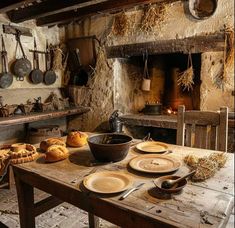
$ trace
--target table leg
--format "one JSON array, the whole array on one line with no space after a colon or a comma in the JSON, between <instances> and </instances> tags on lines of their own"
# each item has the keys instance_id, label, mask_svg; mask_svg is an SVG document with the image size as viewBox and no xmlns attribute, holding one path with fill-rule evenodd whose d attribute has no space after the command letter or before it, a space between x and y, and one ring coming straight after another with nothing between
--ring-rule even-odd
<instances>
[{"instance_id":1,"label":"table leg","mask_svg":"<svg viewBox=\"0 0 235 228\"><path fill-rule=\"evenodd\" d=\"M99 226L99 217L98 217L91 213L88 213L89 224L89 228L98 228Z\"/></svg>"},{"instance_id":2,"label":"table leg","mask_svg":"<svg viewBox=\"0 0 235 228\"><path fill-rule=\"evenodd\" d=\"M18 201L19 209L20 222L21 228L34 228L35 226L34 206L34 196L33 187L25 183L18 178L16 174L15 176L15 180L17 192Z\"/></svg>"}]
</instances>

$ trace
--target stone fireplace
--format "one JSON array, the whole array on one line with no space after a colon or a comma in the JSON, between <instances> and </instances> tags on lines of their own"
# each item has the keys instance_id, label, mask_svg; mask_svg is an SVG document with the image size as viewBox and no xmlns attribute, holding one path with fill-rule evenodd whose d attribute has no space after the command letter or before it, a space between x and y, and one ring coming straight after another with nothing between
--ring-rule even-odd
<instances>
[{"instance_id":1,"label":"stone fireplace","mask_svg":"<svg viewBox=\"0 0 235 228\"><path fill-rule=\"evenodd\" d=\"M224 53L224 35L223 30L225 26L234 28L234 3L230 1L223 2L218 0L218 6L214 15L204 20L197 20L191 17L186 10L188 1L177 1L167 4L167 8L162 22L156 23L156 26L152 32L146 33L140 30L140 24L143 13L142 9L135 9L125 12L128 18L134 19L134 23L130 31L124 35L119 36L112 33L112 25L114 20L115 14L106 14L87 19L78 24L74 23L69 25L65 29L65 38L69 39L81 36L91 36L95 35L101 41L101 45L97 49L98 54L97 59L98 66L93 76L92 84L83 96L84 103L92 108L92 112L83 115L82 119L77 118L71 121L71 125L80 126L80 130L86 130L90 131L97 130L107 130L107 125L102 124L108 120L112 112L117 109L124 115L135 114L139 114L147 102L154 102L158 101L162 102L165 107L170 106L174 111L179 104L185 104L187 109L214 110L219 110L220 106L225 106L229 107L229 111L234 111L234 76L234 68L233 64L226 69L228 73L228 79L223 88L215 86L215 77L222 66ZM192 91L184 91L175 84L170 83L172 79L177 80L174 76L179 71L184 71L187 67L188 53L192 54L195 77ZM143 55L147 49L149 56L148 67L151 79L151 90L147 92L141 90L141 86L144 66ZM176 130L169 125L167 129ZM166 138L165 134L163 129L162 136ZM149 119L147 123L154 125ZM103 54L105 51L105 59Z\"/></svg>"},{"instance_id":2,"label":"stone fireplace","mask_svg":"<svg viewBox=\"0 0 235 228\"><path fill-rule=\"evenodd\" d=\"M163 106L163 110L169 108L176 112L178 105L185 105L188 110L200 110L200 96L201 74L201 53L192 54L192 58L194 73L194 84L192 85L192 89L188 90L178 85L178 74L187 69L189 55L180 53L167 53L169 54L151 55L148 59L148 66L151 83L150 91L141 91L141 85L143 78L143 73L144 65L142 56L134 57L124 60L117 60L116 67L119 68L116 76L117 80L116 85L122 84L119 86L125 88L129 85L132 87L127 90L118 87L115 91L119 101L116 101L125 114L128 105L130 112L137 113L143 109L146 103L153 103L160 102ZM121 95L120 90L124 91ZM123 101L124 98L128 103ZM124 79L121 82L120 78Z\"/></svg>"}]
</instances>

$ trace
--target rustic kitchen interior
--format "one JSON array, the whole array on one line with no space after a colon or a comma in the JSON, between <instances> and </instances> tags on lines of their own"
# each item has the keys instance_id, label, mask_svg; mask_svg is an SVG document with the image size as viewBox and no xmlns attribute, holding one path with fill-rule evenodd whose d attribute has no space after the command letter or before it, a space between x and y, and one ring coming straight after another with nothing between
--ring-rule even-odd
<instances>
[{"instance_id":1,"label":"rustic kitchen interior","mask_svg":"<svg viewBox=\"0 0 235 228\"><path fill-rule=\"evenodd\" d=\"M234 136L235 131L234 120L234 2L217 0L129 0L76 0L72 1L54 0L2 0L0 4L0 49L1 53L0 70L0 227L181 227L234 227L234 153L235 149ZM179 182L169 187L169 180ZM191 176L180 180L178 179L187 174Z\"/></svg>"}]
</instances>

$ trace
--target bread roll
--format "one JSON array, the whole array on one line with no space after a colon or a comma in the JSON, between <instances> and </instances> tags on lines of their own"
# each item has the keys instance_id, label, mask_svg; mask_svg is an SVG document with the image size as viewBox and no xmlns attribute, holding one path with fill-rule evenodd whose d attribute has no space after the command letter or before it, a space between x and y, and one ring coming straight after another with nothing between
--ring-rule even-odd
<instances>
[{"instance_id":1,"label":"bread roll","mask_svg":"<svg viewBox=\"0 0 235 228\"><path fill-rule=\"evenodd\" d=\"M46 152L49 147L53 145L57 145L66 146L65 141L64 143L63 139L59 138L49 138L45 140L43 140L40 144L40 149L45 152Z\"/></svg>"},{"instance_id":2,"label":"bread roll","mask_svg":"<svg viewBox=\"0 0 235 228\"><path fill-rule=\"evenodd\" d=\"M62 160L67 158L69 154L68 149L66 147L59 145L53 145L49 147L48 148L45 154L46 155L45 157L45 161L48 162L54 162Z\"/></svg>"},{"instance_id":3,"label":"bread roll","mask_svg":"<svg viewBox=\"0 0 235 228\"><path fill-rule=\"evenodd\" d=\"M87 144L87 140L88 136L86 133L77 131L73 131L69 133L67 137L67 142L66 140L67 145L71 146L72 147L81 147Z\"/></svg>"}]
</instances>

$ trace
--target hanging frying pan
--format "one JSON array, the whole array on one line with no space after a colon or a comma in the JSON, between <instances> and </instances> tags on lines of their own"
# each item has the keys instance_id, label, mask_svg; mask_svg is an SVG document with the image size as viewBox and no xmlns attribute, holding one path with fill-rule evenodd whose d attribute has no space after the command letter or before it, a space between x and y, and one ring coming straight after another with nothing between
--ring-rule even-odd
<instances>
[{"instance_id":1,"label":"hanging frying pan","mask_svg":"<svg viewBox=\"0 0 235 228\"><path fill-rule=\"evenodd\" d=\"M7 88L12 84L13 80L13 75L9 72L8 67L8 62L7 53L5 49L5 45L4 40L2 35L2 50L1 54L2 66L2 73L0 75L0 87L3 88Z\"/></svg>"},{"instance_id":2,"label":"hanging frying pan","mask_svg":"<svg viewBox=\"0 0 235 228\"><path fill-rule=\"evenodd\" d=\"M30 76L30 81L34 84L38 84L42 82L43 80L43 73L39 68L39 62L37 50L36 40L34 38L34 48L33 61L34 69L31 71Z\"/></svg>"},{"instance_id":3,"label":"hanging frying pan","mask_svg":"<svg viewBox=\"0 0 235 228\"><path fill-rule=\"evenodd\" d=\"M55 82L57 78L56 74L51 68L51 56L50 52L48 48L48 44L47 43L47 48L45 56L46 72L44 74L44 82L46 85L50 85L54 83L55 83Z\"/></svg>"},{"instance_id":4,"label":"hanging frying pan","mask_svg":"<svg viewBox=\"0 0 235 228\"><path fill-rule=\"evenodd\" d=\"M29 75L32 69L31 63L27 58L24 52L23 47L20 40L20 33L19 31L16 35L16 40L18 43L20 47L21 51L23 55L23 58L17 59L14 64L13 71L14 69L14 73L17 77L17 80L22 81L23 81L25 76Z\"/></svg>"}]
</instances>

